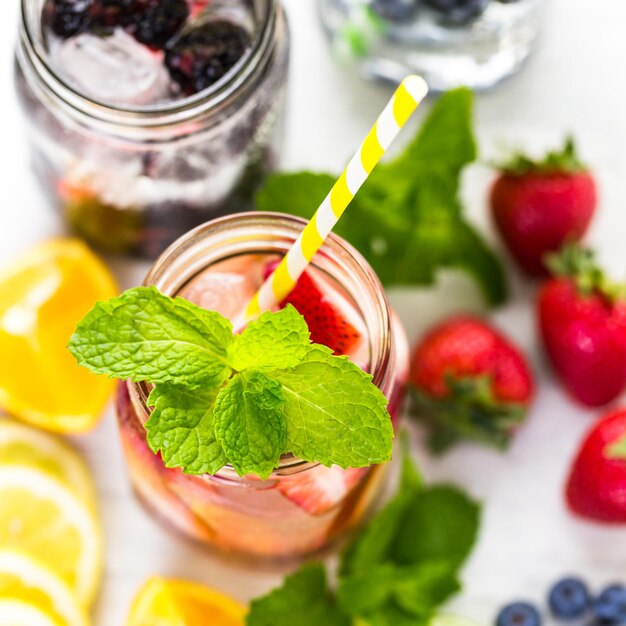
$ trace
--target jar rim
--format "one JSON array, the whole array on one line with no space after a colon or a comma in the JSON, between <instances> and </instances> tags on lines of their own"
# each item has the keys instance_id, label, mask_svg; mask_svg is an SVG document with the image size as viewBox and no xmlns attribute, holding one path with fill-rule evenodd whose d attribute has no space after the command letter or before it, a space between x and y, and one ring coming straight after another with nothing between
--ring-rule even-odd
<instances>
[{"instance_id":1,"label":"jar rim","mask_svg":"<svg viewBox=\"0 0 626 626\"><path fill-rule=\"evenodd\" d=\"M168 272L175 272L177 268L188 267L190 276L194 276L214 263L229 258L232 252L227 252L224 256L203 265L197 249L211 236L217 237L217 246L224 242L229 232L234 235L233 231L238 228L242 231L237 238L240 243L253 241L252 233L263 228L278 237L287 233L294 241L307 223L304 219L287 214L259 211L242 213L214 219L188 232L166 249L149 271L144 281L145 286L153 285L169 295L175 295L190 280L186 278L178 285L168 285ZM380 281L367 261L354 247L338 235L331 233L318 253L320 258L329 257L358 280L363 289L371 297L369 304L374 308L377 326L376 331L380 339L376 345L376 351L372 350L370 366L373 382L382 390L391 383L390 365L393 361L392 321L389 303ZM290 453L282 456L279 466L271 476L301 472L321 464L302 460ZM141 383L129 383L130 397L145 406L149 388ZM225 468L227 475L235 472L228 464ZM353 299L355 304L362 309L365 303ZM277 253L277 249L266 252ZM343 285L351 296L349 288ZM373 340L370 335L370 349ZM368 328L368 336L372 329ZM222 469L218 474L222 477Z\"/></svg>"},{"instance_id":2,"label":"jar rim","mask_svg":"<svg viewBox=\"0 0 626 626\"><path fill-rule=\"evenodd\" d=\"M271 55L279 8L276 0L261 0L260 17L255 38L250 48L225 76L208 88L198 93L181 99L146 105L118 105L90 97L71 85L53 66L35 30L40 28L40 20L35 23L29 17L32 13L32 0L21 0L19 32L19 40L21 47L39 79L43 82L57 101L80 115L106 123L137 128L152 127L167 127L184 123L201 115L210 114L226 106L234 95L240 93L250 82Z\"/></svg>"}]
</instances>

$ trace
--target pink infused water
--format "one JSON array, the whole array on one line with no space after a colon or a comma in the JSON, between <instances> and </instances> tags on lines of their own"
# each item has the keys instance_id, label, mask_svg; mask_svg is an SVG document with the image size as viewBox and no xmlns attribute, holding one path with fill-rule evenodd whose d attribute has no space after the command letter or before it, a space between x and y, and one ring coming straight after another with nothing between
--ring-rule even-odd
<instances>
[{"instance_id":1,"label":"pink infused water","mask_svg":"<svg viewBox=\"0 0 626 626\"><path fill-rule=\"evenodd\" d=\"M384 473L384 466L355 469L328 468L290 458L284 458L280 468L266 481L250 476L242 478L226 467L217 476L189 476L176 469L165 469L159 456L152 453L146 444L143 424L149 415L133 396L125 382L119 388L118 407L122 438L135 488L141 500L172 526L195 538L222 549L259 557L282 558L295 557L321 549L359 523L370 509L379 493ZM179 295L207 309L216 310L232 320L238 316L261 285L274 257L265 255L243 255L220 262L203 271L181 289ZM343 288L319 271L311 268L308 275L323 296L324 307L329 306L357 332L351 336L352 348L348 356L367 372L370 364L370 347L367 330L357 308ZM406 375L406 339L400 329L398 335L403 371L398 371L389 396L391 402L390 409L396 419Z\"/></svg>"}]
</instances>

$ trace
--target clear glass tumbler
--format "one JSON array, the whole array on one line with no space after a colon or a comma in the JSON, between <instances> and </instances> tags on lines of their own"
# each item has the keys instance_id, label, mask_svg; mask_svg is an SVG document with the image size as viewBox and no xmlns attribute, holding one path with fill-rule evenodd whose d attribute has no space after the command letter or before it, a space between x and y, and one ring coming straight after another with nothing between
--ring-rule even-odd
<instances>
[{"instance_id":1,"label":"clear glass tumbler","mask_svg":"<svg viewBox=\"0 0 626 626\"><path fill-rule=\"evenodd\" d=\"M51 202L61 208L73 230L101 248L113 252L138 254L154 258L170 243L195 226L220 215L249 209L253 194L266 175L275 168L282 135L290 36L279 0L215 0L204 8L208 19L237 24L248 34L250 44L244 55L221 79L199 93L144 103L133 90L135 83L138 90L152 71L167 73L161 61L164 53L141 46L119 29L112 36L78 39L74 48L64 48L48 34L43 17L46 0L22 0L21 20L16 55L16 88L25 114L34 170ZM122 104L91 96L65 73L64 69L83 73L83 80L100 87L109 79L112 90L124 89L124 97L134 104ZM91 65L110 74L100 80L89 74ZM85 40L95 48L85 53ZM86 69L74 65L87 62ZM149 88L158 88L159 80Z\"/></svg>"},{"instance_id":2,"label":"clear glass tumbler","mask_svg":"<svg viewBox=\"0 0 626 626\"><path fill-rule=\"evenodd\" d=\"M289 456L283 458L278 469L265 481L252 476L240 477L228 466L215 475L192 476L165 467L159 455L153 454L147 445L144 425L151 411L145 406L149 389L146 385L122 382L119 387L117 406L121 437L132 483L139 499L167 525L194 539L224 551L256 559L275 560L293 559L323 549L357 525L370 510L380 493L386 466L343 470L337 467L328 468ZM249 213L215 220L189 233L168 249L149 272L144 284L157 286L163 293L182 296L234 319L240 313L263 280L268 264L283 256L295 240L305 223L300 219L272 213ZM342 311L362 333L362 342L351 358L373 375L374 382L389 399L392 419L398 418L408 372L408 344L403 328L390 309L379 281L363 257L342 239L332 235L315 258L310 271L326 296L341 304Z\"/></svg>"},{"instance_id":3,"label":"clear glass tumbler","mask_svg":"<svg viewBox=\"0 0 626 626\"><path fill-rule=\"evenodd\" d=\"M533 48L539 29L543 0L318 0L319 16L333 50L338 58L357 67L366 78L398 83L409 73L417 73L424 77L432 91L443 91L460 85L479 90L490 88L505 78L519 71Z\"/></svg>"}]
</instances>

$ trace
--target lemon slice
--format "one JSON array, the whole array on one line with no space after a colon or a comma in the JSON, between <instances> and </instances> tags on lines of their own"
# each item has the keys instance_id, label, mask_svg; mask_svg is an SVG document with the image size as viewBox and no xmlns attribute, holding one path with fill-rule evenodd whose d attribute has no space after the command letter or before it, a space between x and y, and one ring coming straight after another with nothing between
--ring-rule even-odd
<instances>
[{"instance_id":1,"label":"lemon slice","mask_svg":"<svg viewBox=\"0 0 626 626\"><path fill-rule=\"evenodd\" d=\"M79 601L86 607L92 601L100 579L102 563L102 541L101 532L93 511L82 503L72 490L59 480L40 470L31 467L14 464L0 464L0 548L17 549L34 556L61 577L75 593Z\"/></svg>"},{"instance_id":2,"label":"lemon slice","mask_svg":"<svg viewBox=\"0 0 626 626\"><path fill-rule=\"evenodd\" d=\"M25 554L10 550L0 550L0 625L21 626L19 619L35 619L36 611L40 621L24 622L24 624L46 624L51 623L55 626L87 626L88 620L83 610L78 604L68 586L50 570ZM41 614L48 618L48 622L41 622ZM14 621L10 621L11 610L14 615ZM12 600L13 604L3 605L2 601L8 603ZM27 612L26 607L33 609Z\"/></svg>"},{"instance_id":3,"label":"lemon slice","mask_svg":"<svg viewBox=\"0 0 626 626\"><path fill-rule=\"evenodd\" d=\"M154 577L146 582L135 598L127 621L127 626L207 626L243 626L246 613L245 607L226 595L198 583Z\"/></svg>"},{"instance_id":4,"label":"lemon slice","mask_svg":"<svg viewBox=\"0 0 626 626\"><path fill-rule=\"evenodd\" d=\"M67 485L89 505L94 507L96 502L95 490L86 464L75 450L69 445L57 438L33 428L5 419L0 419L0 464L20 464L34 466L59 479Z\"/></svg>"},{"instance_id":5,"label":"lemon slice","mask_svg":"<svg viewBox=\"0 0 626 626\"><path fill-rule=\"evenodd\" d=\"M0 273L0 406L24 420L43 428L64 433L84 432L95 425L113 389L113 382L105 377L98 377L77 364L66 347L76 325L98 300L108 299L116 294L117 290L111 274L101 261L80 240L58 239L37 246L29 250Z\"/></svg>"},{"instance_id":6,"label":"lemon slice","mask_svg":"<svg viewBox=\"0 0 626 626\"><path fill-rule=\"evenodd\" d=\"M58 621L35 606L25 602L0 598L0 626L60 626Z\"/></svg>"}]
</instances>

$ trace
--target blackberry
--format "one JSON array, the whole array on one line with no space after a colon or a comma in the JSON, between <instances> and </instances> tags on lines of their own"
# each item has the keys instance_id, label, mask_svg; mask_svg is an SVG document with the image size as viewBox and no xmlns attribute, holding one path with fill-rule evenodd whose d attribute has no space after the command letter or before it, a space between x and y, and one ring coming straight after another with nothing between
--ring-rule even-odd
<instances>
[{"instance_id":1,"label":"blackberry","mask_svg":"<svg viewBox=\"0 0 626 626\"><path fill-rule=\"evenodd\" d=\"M439 13L451 22L459 24L466 24L480 16L484 12L490 0L424 0L424 3Z\"/></svg>"},{"instance_id":2,"label":"blackberry","mask_svg":"<svg viewBox=\"0 0 626 626\"><path fill-rule=\"evenodd\" d=\"M127 27L131 25L135 19L139 4L138 0L96 0L98 28L112 29L118 26Z\"/></svg>"},{"instance_id":3,"label":"blackberry","mask_svg":"<svg viewBox=\"0 0 626 626\"><path fill-rule=\"evenodd\" d=\"M163 48L183 25L189 16L190 11L186 0L153 0L138 14L133 31L135 38L140 42L153 48Z\"/></svg>"},{"instance_id":4,"label":"blackberry","mask_svg":"<svg viewBox=\"0 0 626 626\"><path fill-rule=\"evenodd\" d=\"M94 20L96 12L94 0L48 0L44 8L44 21L54 33L60 38L67 39L73 36L91 29L94 24Z\"/></svg>"},{"instance_id":5,"label":"blackberry","mask_svg":"<svg viewBox=\"0 0 626 626\"><path fill-rule=\"evenodd\" d=\"M249 36L243 28L229 21L218 20L204 23L204 24L185 33L167 48L165 62L172 78L186 95L192 95L208 88L221 79L243 56L250 45Z\"/></svg>"}]
</instances>

